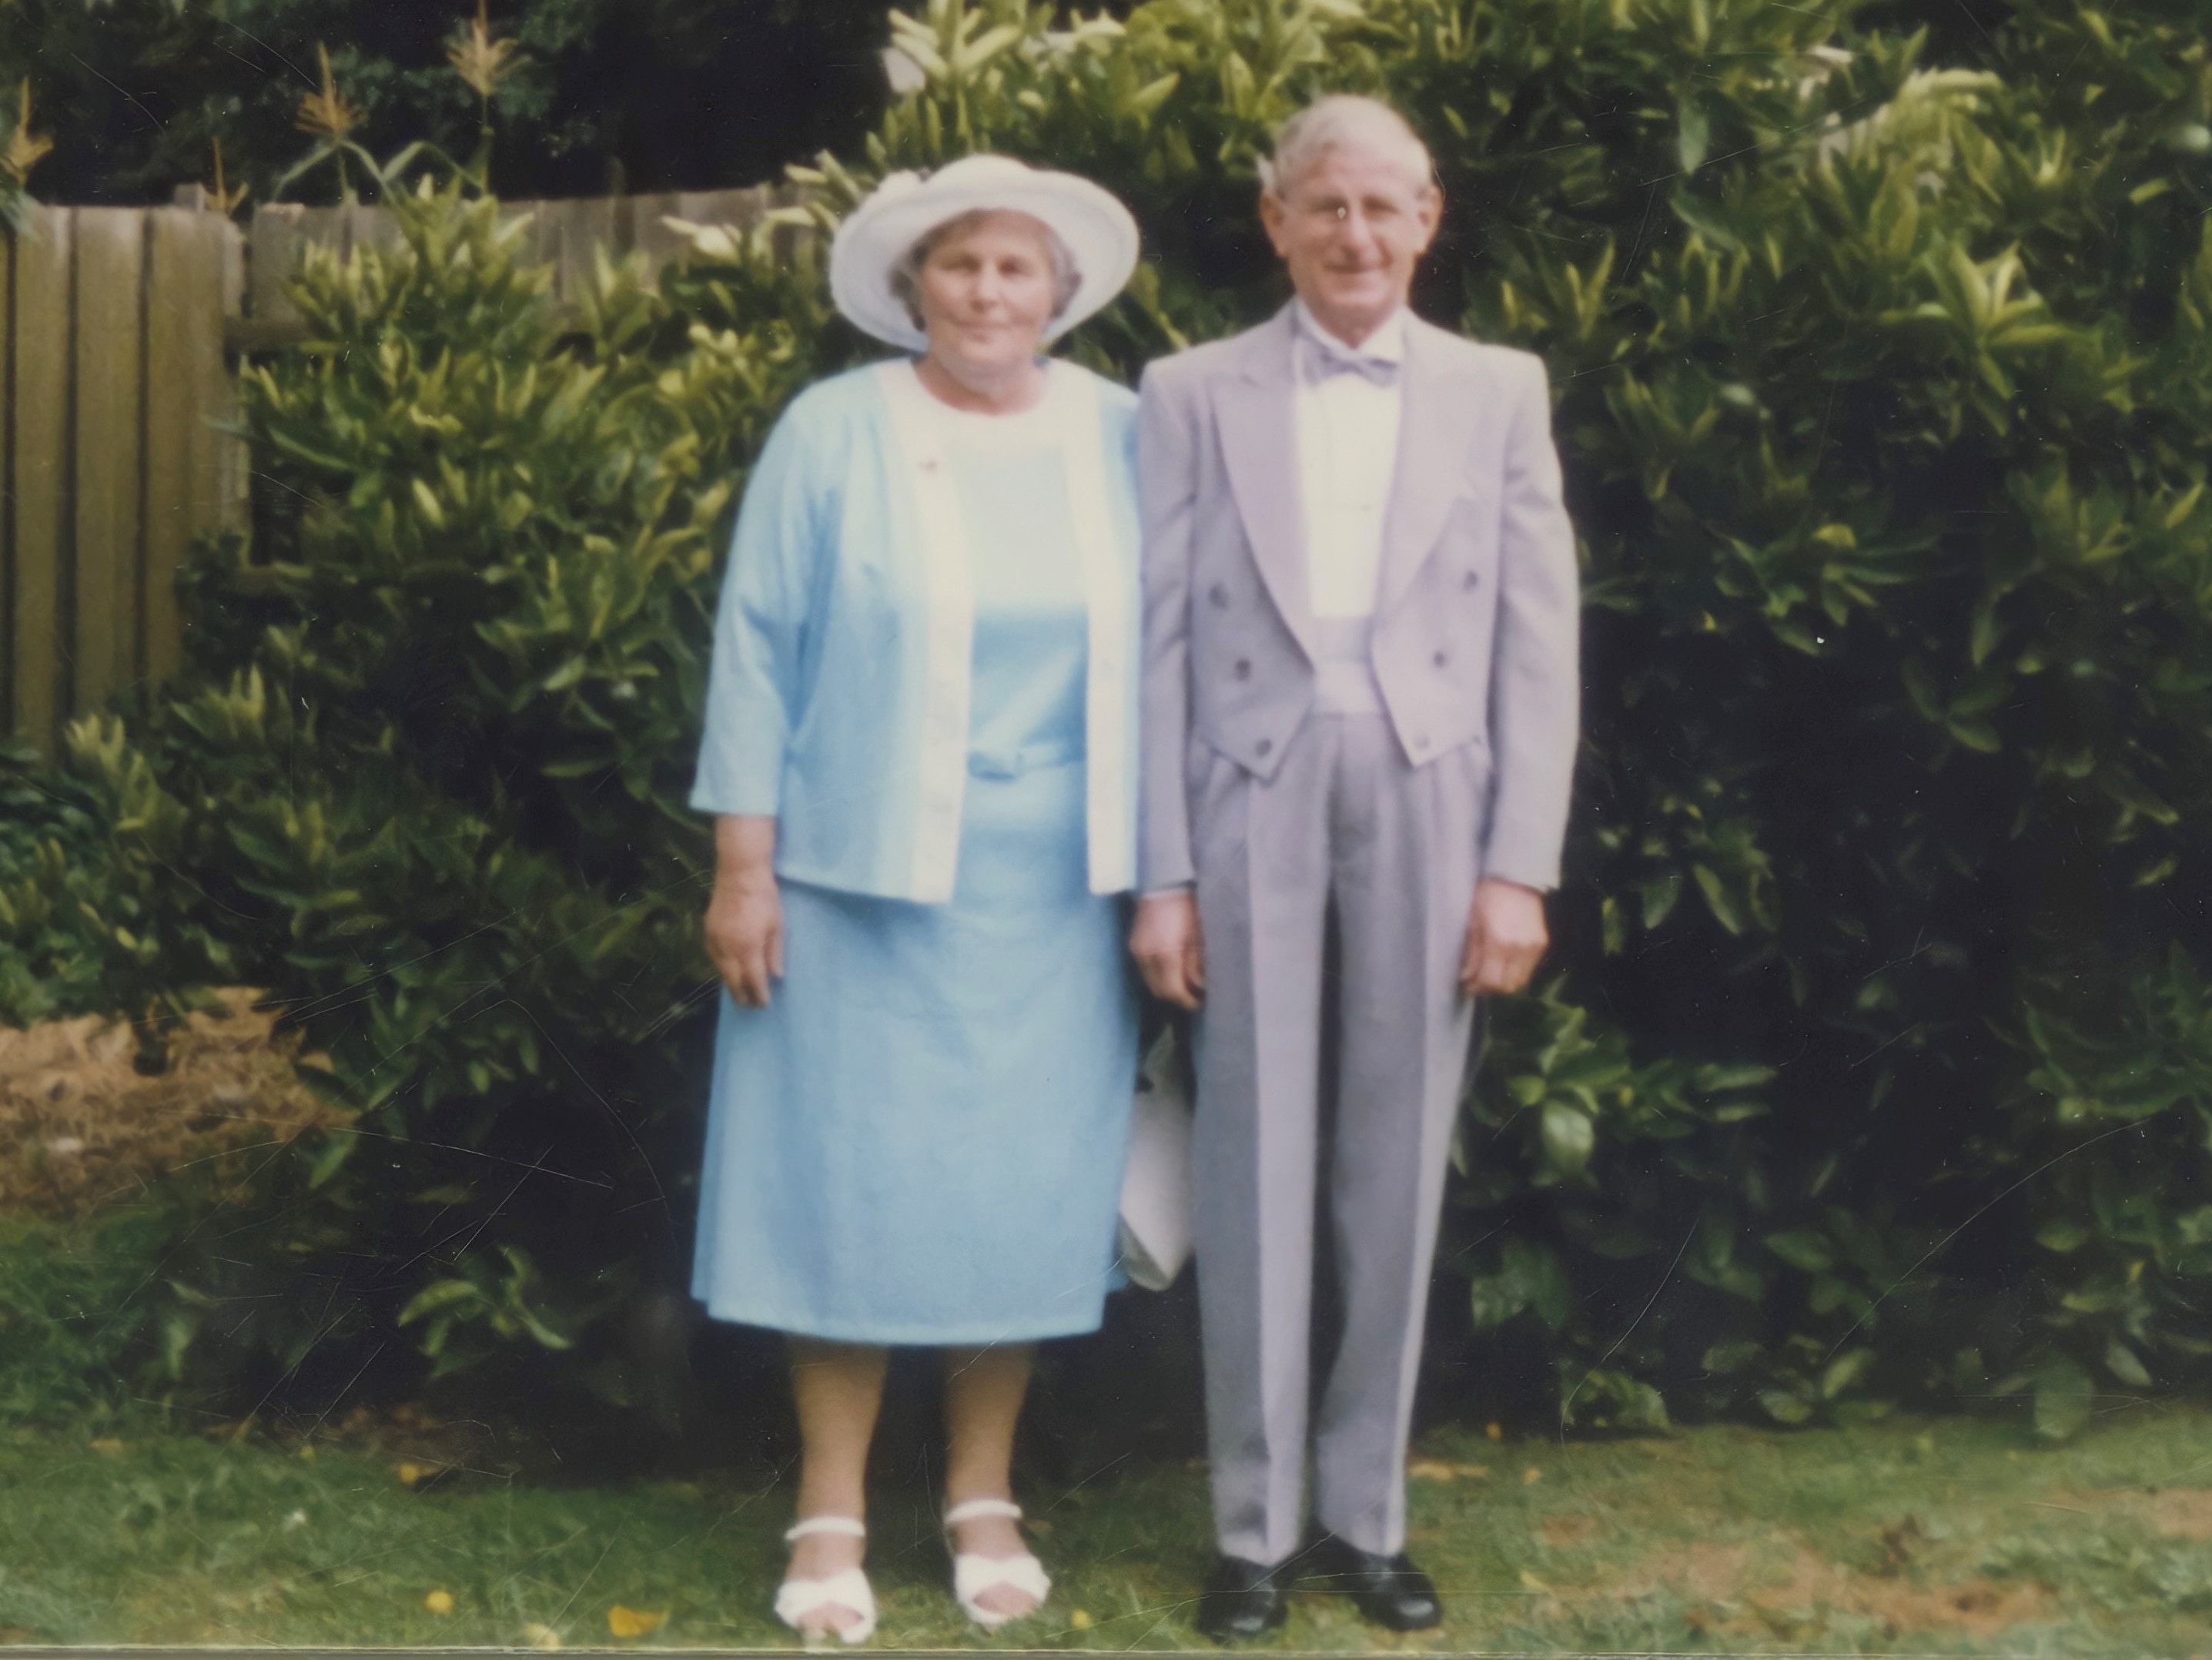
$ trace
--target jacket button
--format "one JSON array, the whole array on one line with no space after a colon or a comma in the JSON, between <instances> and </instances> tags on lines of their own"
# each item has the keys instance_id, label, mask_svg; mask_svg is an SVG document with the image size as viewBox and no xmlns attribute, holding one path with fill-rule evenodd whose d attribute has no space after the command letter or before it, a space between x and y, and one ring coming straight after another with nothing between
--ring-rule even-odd
<instances>
[{"instance_id":1,"label":"jacket button","mask_svg":"<svg viewBox=\"0 0 2212 1660\"><path fill-rule=\"evenodd\" d=\"M1249 680L1252 672L1252 666L1249 660L1239 659L1234 665L1233 672L1235 678L1240 681Z\"/></svg>"},{"instance_id":2,"label":"jacket button","mask_svg":"<svg viewBox=\"0 0 2212 1660\"><path fill-rule=\"evenodd\" d=\"M1480 579L1479 575L1476 571L1470 569L1464 573L1462 585L1465 590L1471 590L1478 586Z\"/></svg>"},{"instance_id":3,"label":"jacket button","mask_svg":"<svg viewBox=\"0 0 2212 1660\"><path fill-rule=\"evenodd\" d=\"M1443 669L1450 661L1449 650L1440 648L1434 653L1431 661L1437 669Z\"/></svg>"},{"instance_id":4,"label":"jacket button","mask_svg":"<svg viewBox=\"0 0 2212 1660\"><path fill-rule=\"evenodd\" d=\"M1230 603L1228 593L1223 585L1216 583L1209 590L1209 598L1212 604L1219 608L1227 608Z\"/></svg>"},{"instance_id":5,"label":"jacket button","mask_svg":"<svg viewBox=\"0 0 2212 1660\"><path fill-rule=\"evenodd\" d=\"M1273 746L1272 739L1261 738L1255 745L1255 755L1263 758L1272 751Z\"/></svg>"}]
</instances>

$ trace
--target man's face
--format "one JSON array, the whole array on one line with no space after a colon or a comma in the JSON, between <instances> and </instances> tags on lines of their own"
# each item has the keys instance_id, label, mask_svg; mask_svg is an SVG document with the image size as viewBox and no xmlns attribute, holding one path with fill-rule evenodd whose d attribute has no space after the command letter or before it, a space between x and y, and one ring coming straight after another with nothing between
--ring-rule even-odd
<instances>
[{"instance_id":1,"label":"man's face","mask_svg":"<svg viewBox=\"0 0 2212 1660\"><path fill-rule=\"evenodd\" d=\"M1433 240L1441 209L1440 193L1411 177L1402 162L1355 146L1329 149L1289 187L1286 198L1264 193L1261 204L1262 223L1306 306L1323 328L1355 345L1406 301L1416 264Z\"/></svg>"}]
</instances>

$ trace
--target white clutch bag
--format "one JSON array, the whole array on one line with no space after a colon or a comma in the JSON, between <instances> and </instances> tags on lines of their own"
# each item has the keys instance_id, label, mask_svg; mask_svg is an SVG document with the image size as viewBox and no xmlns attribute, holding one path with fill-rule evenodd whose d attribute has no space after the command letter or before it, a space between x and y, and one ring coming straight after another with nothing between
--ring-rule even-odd
<instances>
[{"instance_id":1,"label":"white clutch bag","mask_svg":"<svg viewBox=\"0 0 2212 1660\"><path fill-rule=\"evenodd\" d=\"M1148 1290L1164 1291L1174 1283L1192 1251L1191 1131L1193 1110L1189 1067L1170 1025L1153 1042L1140 1067L1120 1208L1119 1245L1121 1267L1132 1282Z\"/></svg>"}]
</instances>

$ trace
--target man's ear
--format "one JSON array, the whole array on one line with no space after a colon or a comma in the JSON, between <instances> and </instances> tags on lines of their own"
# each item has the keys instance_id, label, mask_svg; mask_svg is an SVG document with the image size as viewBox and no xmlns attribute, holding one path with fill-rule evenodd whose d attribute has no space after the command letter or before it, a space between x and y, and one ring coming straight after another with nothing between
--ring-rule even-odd
<instances>
[{"instance_id":1,"label":"man's ear","mask_svg":"<svg viewBox=\"0 0 2212 1660\"><path fill-rule=\"evenodd\" d=\"M1425 253L1431 244L1440 226L1443 202L1440 189L1431 184L1419 200L1416 210L1423 216L1424 229L1419 252Z\"/></svg>"},{"instance_id":2,"label":"man's ear","mask_svg":"<svg viewBox=\"0 0 2212 1660\"><path fill-rule=\"evenodd\" d=\"M1279 255L1284 252L1281 230L1287 211L1284 204L1271 188L1261 192L1259 203L1260 216L1262 227Z\"/></svg>"}]
</instances>

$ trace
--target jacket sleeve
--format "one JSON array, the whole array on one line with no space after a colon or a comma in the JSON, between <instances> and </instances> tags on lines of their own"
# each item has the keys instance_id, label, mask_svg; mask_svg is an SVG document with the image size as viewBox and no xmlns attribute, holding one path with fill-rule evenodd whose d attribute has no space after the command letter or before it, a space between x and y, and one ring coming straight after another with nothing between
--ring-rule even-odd
<instances>
[{"instance_id":1,"label":"jacket sleeve","mask_svg":"<svg viewBox=\"0 0 2212 1660\"><path fill-rule=\"evenodd\" d=\"M1138 880L1140 891L1150 892L1188 883L1194 879L1184 762L1189 727L1188 599L1199 456L1189 396L1160 374L1158 364L1147 369L1140 383L1136 445L1143 550L1143 650Z\"/></svg>"},{"instance_id":2,"label":"jacket sleeve","mask_svg":"<svg viewBox=\"0 0 2212 1660\"><path fill-rule=\"evenodd\" d=\"M1530 368L1510 430L1504 468L1498 607L1489 708L1496 789L1482 860L1483 873L1546 891L1558 885L1579 734L1579 594L1576 541L1563 502L1561 471L1553 440L1547 378L1540 360L1528 360Z\"/></svg>"},{"instance_id":3,"label":"jacket sleeve","mask_svg":"<svg viewBox=\"0 0 2212 1660\"><path fill-rule=\"evenodd\" d=\"M712 645L704 729L690 806L715 814L774 815L777 812L787 748L802 712L802 658L811 626L808 613L825 514L817 496L805 429L795 404L777 423L756 464L744 496L725 572Z\"/></svg>"}]
</instances>

